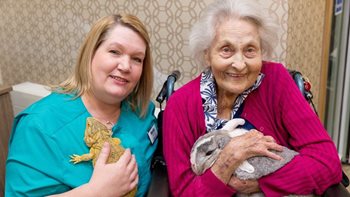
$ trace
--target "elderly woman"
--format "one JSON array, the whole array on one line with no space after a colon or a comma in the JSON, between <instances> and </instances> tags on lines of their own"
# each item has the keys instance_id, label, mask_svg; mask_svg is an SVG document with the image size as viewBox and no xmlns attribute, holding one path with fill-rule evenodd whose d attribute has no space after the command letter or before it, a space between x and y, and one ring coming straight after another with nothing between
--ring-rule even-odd
<instances>
[{"instance_id":1,"label":"elderly woman","mask_svg":"<svg viewBox=\"0 0 350 197\"><path fill-rule=\"evenodd\" d=\"M125 14L107 16L96 22L90 31L81 47L75 70L72 76L55 88L52 94L34 104L16 116L11 138L6 168L6 177L5 196L44 196L57 194L59 196L122 196L137 187L137 196L143 196L147 190L150 182L150 162L158 141L149 138L148 132L155 128L154 105L150 102L153 80L152 60L148 33L145 27L139 19L132 15ZM88 117L93 117L112 131L112 136L120 139L122 145L126 150L116 163L106 163L111 148L109 144L105 144L94 168L90 162L76 164L70 163L70 155L88 153L89 149L84 141L84 134L86 122Z\"/></svg>"},{"instance_id":2,"label":"elderly woman","mask_svg":"<svg viewBox=\"0 0 350 197\"><path fill-rule=\"evenodd\" d=\"M163 131L164 154L168 169L169 181L171 191L174 196L231 196L237 193L249 194L261 191L267 196L281 196L291 194L321 194L331 185L340 182L342 173L340 163L335 146L328 134L317 117L301 94L285 67L278 63L264 61L271 53L273 49L273 43L277 38L272 20L263 15L256 1L228 0L218 0L209 6L200 20L193 28L190 35L190 47L196 60L206 68L199 76L175 92L168 101L164 114ZM191 170L190 157L191 148L198 138L208 132L219 129L229 120L238 117L244 119L246 123L243 127L252 131L242 136L233 138L225 147L212 167L199 176L195 175ZM232 175L239 165L248 158L255 156L266 156L277 160L282 159L270 150L280 151L283 145L300 153L292 161L274 173L268 175L256 180L240 180Z\"/></svg>"}]
</instances>

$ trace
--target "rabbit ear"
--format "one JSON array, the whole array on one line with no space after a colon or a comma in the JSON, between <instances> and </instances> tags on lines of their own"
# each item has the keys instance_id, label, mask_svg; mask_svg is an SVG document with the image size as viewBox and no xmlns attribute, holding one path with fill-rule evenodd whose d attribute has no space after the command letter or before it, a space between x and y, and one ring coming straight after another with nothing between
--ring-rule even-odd
<instances>
[{"instance_id":1,"label":"rabbit ear","mask_svg":"<svg viewBox=\"0 0 350 197\"><path fill-rule=\"evenodd\" d=\"M233 119L227 122L223 128L221 129L224 130L231 131L235 129L236 128L238 127L236 126L243 125L244 125L245 121L244 119L240 118L237 118Z\"/></svg>"}]
</instances>

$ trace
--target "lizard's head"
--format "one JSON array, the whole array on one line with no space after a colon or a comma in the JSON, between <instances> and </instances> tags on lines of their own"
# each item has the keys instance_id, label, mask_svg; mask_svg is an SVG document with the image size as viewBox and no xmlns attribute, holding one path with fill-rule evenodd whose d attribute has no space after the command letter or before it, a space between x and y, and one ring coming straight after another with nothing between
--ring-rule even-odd
<instances>
[{"instance_id":1,"label":"lizard's head","mask_svg":"<svg viewBox=\"0 0 350 197\"><path fill-rule=\"evenodd\" d=\"M199 138L198 139L193 146L190 157L191 167L194 173L198 175L199 175L203 174L206 170L212 166L216 160L219 154L227 143L230 141L230 137L226 134L224 132L216 131L215 132L211 132L204 135Z\"/></svg>"},{"instance_id":2,"label":"lizard's head","mask_svg":"<svg viewBox=\"0 0 350 197\"><path fill-rule=\"evenodd\" d=\"M111 132L106 126L96 119L92 117L88 117L86 121L86 126L84 140L88 147L90 147L96 142L103 137L111 134Z\"/></svg>"}]
</instances>

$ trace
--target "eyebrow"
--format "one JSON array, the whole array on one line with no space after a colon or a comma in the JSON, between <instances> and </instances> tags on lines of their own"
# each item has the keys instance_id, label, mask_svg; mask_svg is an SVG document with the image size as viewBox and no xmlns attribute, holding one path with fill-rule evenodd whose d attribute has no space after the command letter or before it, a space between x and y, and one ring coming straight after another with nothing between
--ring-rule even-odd
<instances>
[{"instance_id":1,"label":"eyebrow","mask_svg":"<svg viewBox=\"0 0 350 197\"><path fill-rule=\"evenodd\" d=\"M121 44L117 42L113 42L109 44L108 43L107 48L114 47L118 47L122 49L120 50L124 50L127 48L125 47ZM144 50L140 51L136 51L135 53L132 54L135 55L139 55L146 56L146 51L142 51Z\"/></svg>"},{"instance_id":2,"label":"eyebrow","mask_svg":"<svg viewBox=\"0 0 350 197\"><path fill-rule=\"evenodd\" d=\"M243 43L245 44L259 44L259 41L255 40L257 39L252 38L250 39L246 42ZM232 41L231 41L227 39L220 41L219 44L232 44Z\"/></svg>"}]
</instances>

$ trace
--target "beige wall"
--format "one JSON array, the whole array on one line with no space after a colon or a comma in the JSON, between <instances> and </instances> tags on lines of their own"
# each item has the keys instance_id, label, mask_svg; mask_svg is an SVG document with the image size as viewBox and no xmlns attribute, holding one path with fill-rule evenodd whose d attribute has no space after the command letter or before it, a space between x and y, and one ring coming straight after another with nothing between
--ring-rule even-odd
<instances>
[{"instance_id":1,"label":"beige wall","mask_svg":"<svg viewBox=\"0 0 350 197\"><path fill-rule=\"evenodd\" d=\"M50 84L57 83L65 79L73 69L79 46L92 23L99 18L108 14L122 12L132 13L140 17L146 24L150 32L154 59L155 77L154 96L156 96L167 76L173 70L177 69L181 71L182 76L176 87L182 85L199 74L202 68L195 66L188 54L187 39L190 27L198 17L205 6L214 0L185 0L181 1L173 0L156 1L152 0L136 0L132 1L124 0L100 0L96 1L76 0L72 1L38 0L29 1L25 0L0 0L0 70L5 84L14 84L26 81L30 81L43 84ZM260 0L270 13L279 22L279 44L275 51L273 60L282 62L303 71L313 81L315 96L317 98L317 88L319 83L320 57L324 5L324 0Z\"/></svg>"},{"instance_id":2,"label":"beige wall","mask_svg":"<svg viewBox=\"0 0 350 197\"><path fill-rule=\"evenodd\" d=\"M323 51L323 41L325 28L326 0L319 1L311 0L289 0L289 12L288 25L287 54L286 58L287 66L300 71L311 81L315 104L317 105L320 99L320 89L325 88L321 86L322 66L324 58L322 53Z\"/></svg>"},{"instance_id":3,"label":"beige wall","mask_svg":"<svg viewBox=\"0 0 350 197\"><path fill-rule=\"evenodd\" d=\"M0 85L4 84L3 83L2 77L1 66L0 68Z\"/></svg>"}]
</instances>

